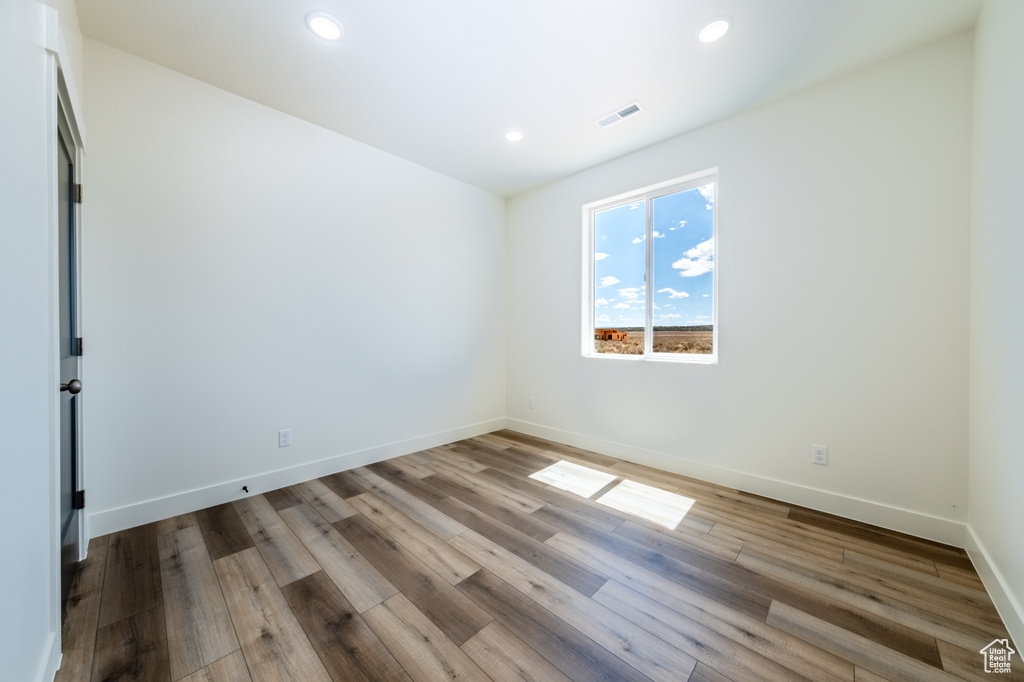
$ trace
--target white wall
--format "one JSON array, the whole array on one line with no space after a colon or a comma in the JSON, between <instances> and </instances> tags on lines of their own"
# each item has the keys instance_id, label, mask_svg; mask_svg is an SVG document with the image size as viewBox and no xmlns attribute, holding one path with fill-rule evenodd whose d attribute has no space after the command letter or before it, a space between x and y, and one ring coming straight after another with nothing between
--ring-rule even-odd
<instances>
[{"instance_id":1,"label":"white wall","mask_svg":"<svg viewBox=\"0 0 1024 682\"><path fill-rule=\"evenodd\" d=\"M509 200L508 270L507 410L511 427L887 526L952 542L962 542L967 498L967 344L972 38L961 35L851 74ZM581 206L585 203L718 165L720 364L711 366L580 357ZM812 442L830 446L829 467L809 463ZM535 396L536 409L527 409L527 396Z\"/></svg>"},{"instance_id":2,"label":"white wall","mask_svg":"<svg viewBox=\"0 0 1024 682\"><path fill-rule=\"evenodd\" d=\"M58 578L53 457L56 445L54 428L57 384L54 316L50 313L54 288L54 243L49 220L49 208L54 204L49 182L48 70L49 58L44 47L44 7L31 0L14 0L0 3L0 182L0 431L5 435L0 450L0 518L4 518L3 559L0 563L0 655L5 680L42 680L51 677L59 652L59 593L54 593Z\"/></svg>"},{"instance_id":3,"label":"white wall","mask_svg":"<svg viewBox=\"0 0 1024 682\"><path fill-rule=\"evenodd\" d=\"M95 42L85 40L85 112L90 123L85 190L88 229L84 245L85 431L91 530L95 535L240 496L243 483L255 492L497 428L504 415L504 199ZM294 446L278 449L277 432L293 428Z\"/></svg>"},{"instance_id":4,"label":"white wall","mask_svg":"<svg viewBox=\"0 0 1024 682\"><path fill-rule=\"evenodd\" d=\"M972 554L1018 646L1024 643L1024 545L1020 540L1024 509L1024 282L1024 191L1024 83L1021 78L1024 48L1019 36L1024 23L1024 4L1014 0L986 0L976 30L976 61L974 101L974 203L971 242L970 466L970 521Z\"/></svg>"}]
</instances>

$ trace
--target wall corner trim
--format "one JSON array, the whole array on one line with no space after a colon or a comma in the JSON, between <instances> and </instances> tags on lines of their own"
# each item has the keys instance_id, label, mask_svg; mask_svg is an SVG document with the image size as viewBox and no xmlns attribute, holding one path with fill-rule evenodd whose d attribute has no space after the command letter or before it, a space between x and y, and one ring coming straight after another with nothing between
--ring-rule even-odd
<instances>
[{"instance_id":1,"label":"wall corner trim","mask_svg":"<svg viewBox=\"0 0 1024 682\"><path fill-rule=\"evenodd\" d=\"M94 512L87 517L90 537L99 536L213 506L246 496L241 490L242 485L248 486L250 495L285 487L334 473L397 457L505 428L507 422L503 417L400 441L337 455L283 469L255 474L237 479L123 506Z\"/></svg>"},{"instance_id":2,"label":"wall corner trim","mask_svg":"<svg viewBox=\"0 0 1024 682\"><path fill-rule=\"evenodd\" d=\"M1024 645L1024 608L1009 587L1009 583L1000 572L972 526L969 523L966 527L966 550L1008 631L1018 650Z\"/></svg>"},{"instance_id":3,"label":"wall corner trim","mask_svg":"<svg viewBox=\"0 0 1024 682\"><path fill-rule=\"evenodd\" d=\"M715 466L661 453L515 419L509 418L506 425L508 429L691 477L712 483L760 495L942 543L964 548L966 528L963 523L871 501Z\"/></svg>"},{"instance_id":4,"label":"wall corner trim","mask_svg":"<svg viewBox=\"0 0 1024 682\"><path fill-rule=\"evenodd\" d=\"M53 682L62 659L61 646L61 640L57 633L51 632L48 638L43 658L40 663L39 672L35 678L40 682Z\"/></svg>"}]
</instances>

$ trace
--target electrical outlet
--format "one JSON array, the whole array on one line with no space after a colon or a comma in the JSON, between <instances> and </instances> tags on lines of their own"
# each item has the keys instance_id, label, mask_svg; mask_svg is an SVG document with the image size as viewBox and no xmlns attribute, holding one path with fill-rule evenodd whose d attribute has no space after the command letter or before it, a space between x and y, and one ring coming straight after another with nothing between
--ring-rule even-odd
<instances>
[{"instance_id":1,"label":"electrical outlet","mask_svg":"<svg viewBox=\"0 0 1024 682\"><path fill-rule=\"evenodd\" d=\"M827 446L821 445L812 445L811 462L815 464L824 465L828 465L828 450Z\"/></svg>"},{"instance_id":2,"label":"electrical outlet","mask_svg":"<svg viewBox=\"0 0 1024 682\"><path fill-rule=\"evenodd\" d=\"M278 432L279 447L287 447L292 445L292 429L283 429Z\"/></svg>"},{"instance_id":3,"label":"electrical outlet","mask_svg":"<svg viewBox=\"0 0 1024 682\"><path fill-rule=\"evenodd\" d=\"M533 396L529 396L527 402L529 410L530 409L535 409L535 400Z\"/></svg>"}]
</instances>

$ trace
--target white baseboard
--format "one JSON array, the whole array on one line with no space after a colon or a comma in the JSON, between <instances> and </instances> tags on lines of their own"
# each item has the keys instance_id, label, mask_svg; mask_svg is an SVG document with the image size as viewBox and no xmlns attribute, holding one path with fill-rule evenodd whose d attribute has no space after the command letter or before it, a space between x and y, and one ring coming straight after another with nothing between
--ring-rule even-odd
<instances>
[{"instance_id":1,"label":"white baseboard","mask_svg":"<svg viewBox=\"0 0 1024 682\"><path fill-rule=\"evenodd\" d=\"M1012 639L1018 645L1014 648L1019 652L1024 644L1024 608L1013 593L1003 575L992 561L989 554L971 526L967 525L967 551Z\"/></svg>"},{"instance_id":2,"label":"white baseboard","mask_svg":"<svg viewBox=\"0 0 1024 682\"><path fill-rule=\"evenodd\" d=\"M962 522L941 518L871 501L719 467L674 456L515 419L508 418L506 428L539 437L735 489L810 508L919 537L960 547L965 546L966 528Z\"/></svg>"},{"instance_id":3,"label":"white baseboard","mask_svg":"<svg viewBox=\"0 0 1024 682\"><path fill-rule=\"evenodd\" d=\"M249 494L261 493L338 472L427 449L505 428L505 419L500 418L449 430L343 454L287 468L249 476L138 503L91 513L88 518L89 537L99 536L209 507L246 496L240 489L243 484L249 488Z\"/></svg>"}]
</instances>

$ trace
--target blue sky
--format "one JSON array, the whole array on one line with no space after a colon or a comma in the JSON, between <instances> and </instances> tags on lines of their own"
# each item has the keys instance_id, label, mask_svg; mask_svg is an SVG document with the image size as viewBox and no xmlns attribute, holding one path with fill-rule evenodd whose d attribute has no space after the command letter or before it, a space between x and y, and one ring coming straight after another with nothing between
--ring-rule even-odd
<instances>
[{"instance_id":1,"label":"blue sky","mask_svg":"<svg viewBox=\"0 0 1024 682\"><path fill-rule=\"evenodd\" d=\"M680 326L713 324L713 223L714 183L653 199L654 262L653 269L653 326ZM644 327L645 296L644 281L646 236L644 203L639 201L598 212L595 217L594 265L595 281L595 327Z\"/></svg>"}]
</instances>

